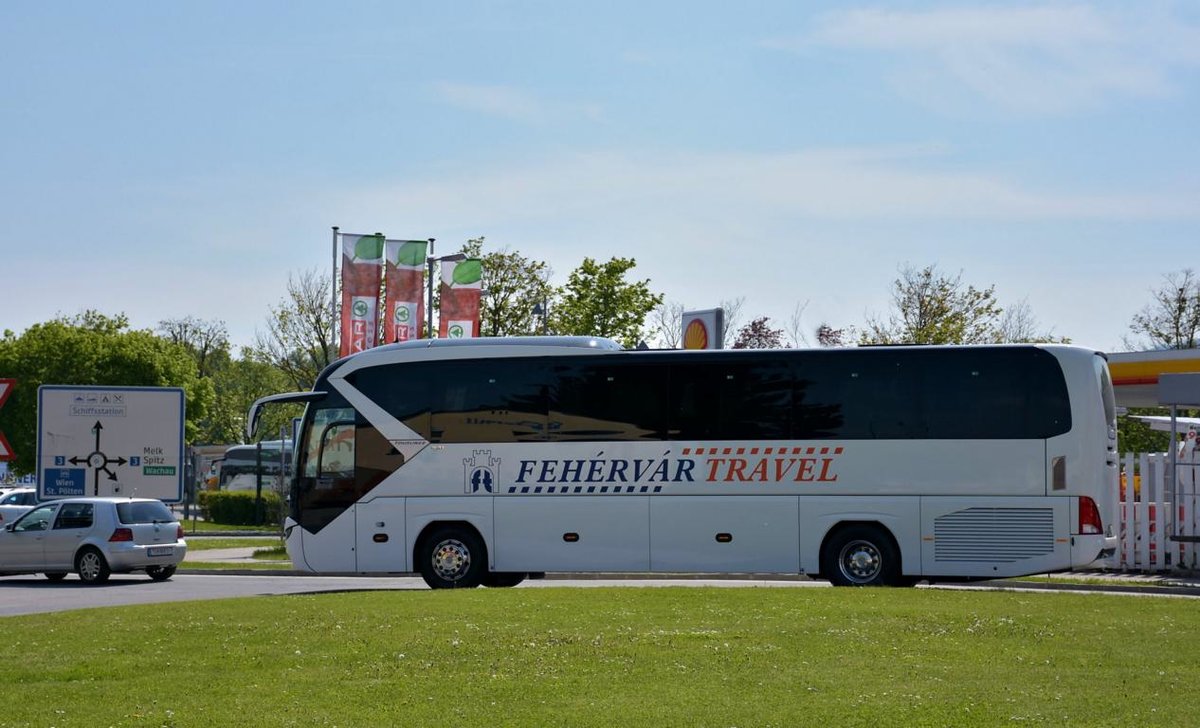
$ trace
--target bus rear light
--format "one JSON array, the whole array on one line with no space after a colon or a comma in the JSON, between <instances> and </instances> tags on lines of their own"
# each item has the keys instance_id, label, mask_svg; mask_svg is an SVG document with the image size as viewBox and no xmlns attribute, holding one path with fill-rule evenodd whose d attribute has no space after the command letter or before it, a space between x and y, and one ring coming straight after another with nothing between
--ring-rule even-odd
<instances>
[{"instance_id":1,"label":"bus rear light","mask_svg":"<svg viewBox=\"0 0 1200 728\"><path fill-rule=\"evenodd\" d=\"M1103 527L1098 507L1095 501L1090 497L1080 497L1078 511L1079 517L1077 534L1088 535L1097 535L1103 533Z\"/></svg>"},{"instance_id":2,"label":"bus rear light","mask_svg":"<svg viewBox=\"0 0 1200 728\"><path fill-rule=\"evenodd\" d=\"M126 528L116 528L108 540L110 542L130 542L134 540L132 529Z\"/></svg>"}]
</instances>

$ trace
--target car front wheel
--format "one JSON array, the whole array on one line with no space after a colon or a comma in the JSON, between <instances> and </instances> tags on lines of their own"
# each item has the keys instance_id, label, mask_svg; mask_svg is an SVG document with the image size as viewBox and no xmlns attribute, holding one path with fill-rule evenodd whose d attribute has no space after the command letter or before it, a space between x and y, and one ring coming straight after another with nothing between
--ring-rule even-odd
<instances>
[{"instance_id":1,"label":"car front wheel","mask_svg":"<svg viewBox=\"0 0 1200 728\"><path fill-rule=\"evenodd\" d=\"M90 547L81 550L76 558L76 570L83 582L89 584L98 584L107 581L111 572L106 560L99 550Z\"/></svg>"}]
</instances>

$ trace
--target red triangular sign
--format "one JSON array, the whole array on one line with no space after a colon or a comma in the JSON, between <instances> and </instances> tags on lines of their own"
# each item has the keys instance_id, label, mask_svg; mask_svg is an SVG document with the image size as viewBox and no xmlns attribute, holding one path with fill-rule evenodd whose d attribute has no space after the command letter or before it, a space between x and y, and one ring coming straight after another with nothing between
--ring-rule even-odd
<instances>
[{"instance_id":1,"label":"red triangular sign","mask_svg":"<svg viewBox=\"0 0 1200 728\"><path fill-rule=\"evenodd\" d=\"M11 447L2 432L0 432L0 462L12 461L15 457ZM0 379L0 406L1 408L11 392L16 380L12 379Z\"/></svg>"}]
</instances>

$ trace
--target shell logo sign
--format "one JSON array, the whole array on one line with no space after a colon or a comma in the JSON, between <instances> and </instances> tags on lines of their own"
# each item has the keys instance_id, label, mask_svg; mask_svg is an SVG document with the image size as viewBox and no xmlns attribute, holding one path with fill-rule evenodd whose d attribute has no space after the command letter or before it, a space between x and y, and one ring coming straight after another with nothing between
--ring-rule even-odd
<instances>
[{"instance_id":1,"label":"shell logo sign","mask_svg":"<svg viewBox=\"0 0 1200 728\"><path fill-rule=\"evenodd\" d=\"M709 335L706 327L702 321L698 319L694 319L688 324L683 337L683 349L708 349Z\"/></svg>"},{"instance_id":2,"label":"shell logo sign","mask_svg":"<svg viewBox=\"0 0 1200 728\"><path fill-rule=\"evenodd\" d=\"M682 319L683 331L682 349L690 350L717 349L722 348L723 309L716 309L684 312Z\"/></svg>"}]
</instances>

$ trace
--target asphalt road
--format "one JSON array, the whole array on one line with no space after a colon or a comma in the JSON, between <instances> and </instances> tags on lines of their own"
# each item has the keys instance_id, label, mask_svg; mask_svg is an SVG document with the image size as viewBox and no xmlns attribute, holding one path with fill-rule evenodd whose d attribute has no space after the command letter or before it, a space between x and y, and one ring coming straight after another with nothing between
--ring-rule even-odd
<instances>
[{"instance_id":1,"label":"asphalt road","mask_svg":"<svg viewBox=\"0 0 1200 728\"><path fill-rule=\"evenodd\" d=\"M113 575L105 585L85 586L74 575L59 583L52 583L40 575L0 577L0 616L54 612L86 608L255 596L366 590L371 589L427 589L421 578L308 577L177 574L165 582L153 582L143 574Z\"/></svg>"},{"instance_id":2,"label":"asphalt road","mask_svg":"<svg viewBox=\"0 0 1200 728\"><path fill-rule=\"evenodd\" d=\"M40 575L0 577L0 616L46 613L100 607L258 596L382 590L423 590L428 587L418 577L301 576L243 574L177 574L166 582L153 582L142 574L114 575L105 585L85 586L74 575L59 583L50 582ZM555 578L525 581L519 588L619 586L623 587L698 586L737 588L757 587L784 588L831 588L827 582L806 580L606 578ZM933 588L1038 591L1071 591L1097 593L1113 593L1190 598L1200 598L1200 587L1166 587L1154 585L1098 587L1094 585L1036 583L1008 581L963 585L939 585Z\"/></svg>"},{"instance_id":3,"label":"asphalt road","mask_svg":"<svg viewBox=\"0 0 1200 728\"><path fill-rule=\"evenodd\" d=\"M104 585L87 586L72 575L62 582L52 583L40 575L0 577L0 616L43 613L99 607L271 595L305 594L373 590L423 590L428 588L420 577L391 577L177 574L166 582L154 582L141 574L115 575ZM828 587L828 583L809 581L767 581L763 580L671 579L556 579L527 581L518 588L560 587L639 586L643 587L673 585L692 586L765 587Z\"/></svg>"}]
</instances>

